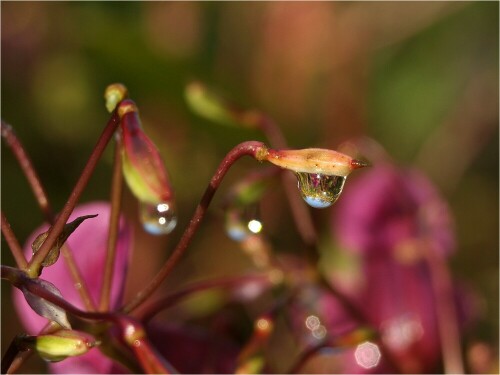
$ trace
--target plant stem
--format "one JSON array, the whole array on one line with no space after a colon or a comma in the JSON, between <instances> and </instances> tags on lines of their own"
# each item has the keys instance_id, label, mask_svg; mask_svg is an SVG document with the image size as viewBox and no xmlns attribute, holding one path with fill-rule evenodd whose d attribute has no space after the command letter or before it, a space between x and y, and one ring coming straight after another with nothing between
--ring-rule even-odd
<instances>
[{"instance_id":1,"label":"plant stem","mask_svg":"<svg viewBox=\"0 0 500 375\"><path fill-rule=\"evenodd\" d=\"M30 277L37 277L41 272L41 263L44 260L60 234L87 184L106 146L113 135L119 123L119 118L114 111L107 125L96 144L74 188L60 214L54 224L49 230L48 236L37 253L33 257L29 263L27 272Z\"/></svg>"},{"instance_id":2,"label":"plant stem","mask_svg":"<svg viewBox=\"0 0 500 375\"><path fill-rule=\"evenodd\" d=\"M453 294L453 290L450 272L443 258L432 249L426 249L425 256L430 272L433 286L434 298L436 302L436 311L441 348L444 366L444 372L447 374L464 374L464 366L461 351L460 337L457 318L457 313Z\"/></svg>"},{"instance_id":3,"label":"plant stem","mask_svg":"<svg viewBox=\"0 0 500 375\"><path fill-rule=\"evenodd\" d=\"M172 293L149 305L145 309L141 311L139 320L143 322L147 322L153 318L157 313L174 305L183 299L195 293L214 288L235 288L250 283L254 283L271 284L271 283L267 274L262 274L260 275L249 275L208 280L203 281L189 285L182 289Z\"/></svg>"},{"instance_id":4,"label":"plant stem","mask_svg":"<svg viewBox=\"0 0 500 375\"><path fill-rule=\"evenodd\" d=\"M54 215L47 195L39 177L24 147L16 135L11 125L2 121L2 135L16 158L23 172L26 177L38 204L47 222L54 225ZM69 245L66 244L61 247L61 252L68 268L75 285L79 285L79 288L76 288L84 304L89 311L95 310L94 304L87 286L75 261Z\"/></svg>"},{"instance_id":5,"label":"plant stem","mask_svg":"<svg viewBox=\"0 0 500 375\"><path fill-rule=\"evenodd\" d=\"M19 139L17 137L11 125L1 120L1 134L18 162L33 192L37 202L46 220L49 221L53 216L53 212L46 194L39 177L35 170L32 162Z\"/></svg>"},{"instance_id":6,"label":"plant stem","mask_svg":"<svg viewBox=\"0 0 500 375\"><path fill-rule=\"evenodd\" d=\"M297 192L297 182L295 176L288 171L284 171L281 176L282 182L286 197L288 201L296 228L303 241L306 245L309 258L311 262L315 264L318 259L317 248L317 234L310 211ZM268 140L273 148L280 149L287 149L288 147L286 140L279 127L270 117L262 113L259 118L258 125Z\"/></svg>"},{"instance_id":7,"label":"plant stem","mask_svg":"<svg viewBox=\"0 0 500 375\"><path fill-rule=\"evenodd\" d=\"M2 373L10 374L15 373L24 362L33 354L33 350L31 348L27 348L26 350L18 352L14 358L6 359L7 354L6 353L2 359ZM46 324L42 330L40 330L39 335L50 333L60 330L62 328L56 323L52 321Z\"/></svg>"},{"instance_id":8,"label":"plant stem","mask_svg":"<svg viewBox=\"0 0 500 375\"><path fill-rule=\"evenodd\" d=\"M121 204L123 181L121 150L121 139L117 137L115 145L115 149L111 190L111 210L109 224L107 251L103 281L101 292L101 297L99 307L99 311L109 311L111 290L114 269L116 250L116 246L118 238L120 213L121 209Z\"/></svg>"},{"instance_id":9,"label":"plant stem","mask_svg":"<svg viewBox=\"0 0 500 375\"><path fill-rule=\"evenodd\" d=\"M245 155L249 155L259 160L263 160L263 154L267 153L267 149L263 143L254 141L248 141L240 144L233 148L225 157L218 167L192 217L179 242L172 254L152 281L141 291L135 297L135 298L121 309L124 313L129 313L145 301L149 296L155 292L163 281L169 274L186 250L198 228L216 191L220 185L223 178L231 166L240 158Z\"/></svg>"},{"instance_id":10,"label":"plant stem","mask_svg":"<svg viewBox=\"0 0 500 375\"><path fill-rule=\"evenodd\" d=\"M28 264L23 252L22 248L19 243L15 235L12 230L10 225L2 210L1 215L1 230L4 237L8 245L8 246L11 251L16 263L19 268L24 270L27 268Z\"/></svg>"}]
</instances>

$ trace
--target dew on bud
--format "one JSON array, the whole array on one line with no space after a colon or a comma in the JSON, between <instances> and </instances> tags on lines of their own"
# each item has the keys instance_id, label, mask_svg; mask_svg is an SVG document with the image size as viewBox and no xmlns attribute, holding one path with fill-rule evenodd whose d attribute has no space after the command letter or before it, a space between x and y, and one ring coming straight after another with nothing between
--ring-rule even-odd
<instances>
[{"instance_id":1,"label":"dew on bud","mask_svg":"<svg viewBox=\"0 0 500 375\"><path fill-rule=\"evenodd\" d=\"M167 202L162 202L157 204L144 203L140 203L139 210L140 220L145 230L149 233L155 235L162 235L169 234L176 227L177 221L174 204Z\"/></svg>"},{"instance_id":2,"label":"dew on bud","mask_svg":"<svg viewBox=\"0 0 500 375\"><path fill-rule=\"evenodd\" d=\"M346 178L345 176L327 175L312 173L298 172L300 173L296 173L298 181L298 187L304 200L312 207L317 208L327 208L337 201L342 191Z\"/></svg>"}]
</instances>

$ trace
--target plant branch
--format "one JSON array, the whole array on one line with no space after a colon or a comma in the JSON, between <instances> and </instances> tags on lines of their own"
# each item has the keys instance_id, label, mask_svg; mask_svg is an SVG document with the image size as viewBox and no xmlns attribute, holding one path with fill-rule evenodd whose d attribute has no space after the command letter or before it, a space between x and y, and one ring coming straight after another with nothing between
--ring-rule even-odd
<instances>
[{"instance_id":1,"label":"plant branch","mask_svg":"<svg viewBox=\"0 0 500 375\"><path fill-rule=\"evenodd\" d=\"M453 290L451 276L447 266L444 260L440 255L435 253L434 249L426 249L425 256L430 272L433 286L434 298L436 302L436 312L438 323L438 327L445 373L448 374L464 374L464 366L461 351L461 344L457 318L457 313L453 296Z\"/></svg>"},{"instance_id":2,"label":"plant branch","mask_svg":"<svg viewBox=\"0 0 500 375\"><path fill-rule=\"evenodd\" d=\"M114 111L107 125L96 144L74 188L60 214L54 224L49 230L48 236L37 253L33 257L28 265L28 274L32 277L37 277L41 272L41 264L57 240L74 208L87 184L104 150L114 133L119 123L118 115Z\"/></svg>"},{"instance_id":3,"label":"plant branch","mask_svg":"<svg viewBox=\"0 0 500 375\"><path fill-rule=\"evenodd\" d=\"M311 263L315 264L318 260L317 247L317 234L310 211L296 190L297 182L295 176L287 171L281 174L282 184L287 198L296 228L300 236L307 247L307 250ZM269 141L271 146L276 149L287 149L288 147L286 140L279 127L269 116L261 113L258 120L258 126Z\"/></svg>"},{"instance_id":4,"label":"plant branch","mask_svg":"<svg viewBox=\"0 0 500 375\"><path fill-rule=\"evenodd\" d=\"M114 269L116 250L116 246L118 238L119 227L123 182L121 151L121 140L118 136L116 139L111 190L111 210L109 224L107 250L101 295L99 306L99 311L105 311L109 310L110 304L111 287L112 283Z\"/></svg>"},{"instance_id":5,"label":"plant branch","mask_svg":"<svg viewBox=\"0 0 500 375\"><path fill-rule=\"evenodd\" d=\"M152 319L157 313L174 305L186 297L194 293L214 288L235 288L249 283L256 282L267 284L272 284L267 274L262 274L260 275L249 275L216 279L212 280L207 280L191 284L182 289L172 293L149 305L140 313L139 321L140 320L145 323Z\"/></svg>"},{"instance_id":6,"label":"plant branch","mask_svg":"<svg viewBox=\"0 0 500 375\"><path fill-rule=\"evenodd\" d=\"M225 157L218 167L207 188L177 246L159 272L147 286L135 296L135 298L121 309L124 313L129 313L140 305L151 295L155 292L163 281L170 273L186 250L204 217L210 203L223 178L232 165L241 157L247 155L254 157L259 161L263 159L263 153L267 153L267 149L262 142L249 141L240 144L233 148Z\"/></svg>"},{"instance_id":7,"label":"plant branch","mask_svg":"<svg viewBox=\"0 0 500 375\"><path fill-rule=\"evenodd\" d=\"M2 210L1 215L1 230L4 237L7 243L9 248L11 251L16 263L19 268L25 270L29 264L24 256L23 250L11 228L11 227Z\"/></svg>"},{"instance_id":8,"label":"plant branch","mask_svg":"<svg viewBox=\"0 0 500 375\"><path fill-rule=\"evenodd\" d=\"M17 137L11 125L1 120L1 134L18 162L33 192L37 202L46 220L49 221L53 216L53 212L46 193L31 160L20 141Z\"/></svg>"},{"instance_id":9,"label":"plant branch","mask_svg":"<svg viewBox=\"0 0 500 375\"><path fill-rule=\"evenodd\" d=\"M2 121L1 125L2 135L16 158L23 172L26 177L42 213L43 213L45 220L53 225L55 218L47 195L39 177L24 147L16 135L11 125ZM68 267L70 274L75 284L79 286L77 289L84 304L89 311L95 310L95 307L86 284L79 270L72 253L69 245L65 244L61 249L62 254Z\"/></svg>"}]
</instances>

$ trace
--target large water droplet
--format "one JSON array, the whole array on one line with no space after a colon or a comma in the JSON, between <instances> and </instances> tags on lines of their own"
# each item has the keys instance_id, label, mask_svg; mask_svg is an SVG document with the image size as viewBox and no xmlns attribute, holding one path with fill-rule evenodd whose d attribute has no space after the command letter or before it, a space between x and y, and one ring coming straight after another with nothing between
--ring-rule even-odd
<instances>
[{"instance_id":1,"label":"large water droplet","mask_svg":"<svg viewBox=\"0 0 500 375\"><path fill-rule=\"evenodd\" d=\"M155 235L159 235L168 234L176 227L177 221L174 205L172 203L162 202L157 204L140 203L139 211L140 219L144 229L149 233Z\"/></svg>"},{"instance_id":2,"label":"large water droplet","mask_svg":"<svg viewBox=\"0 0 500 375\"><path fill-rule=\"evenodd\" d=\"M343 176L327 175L301 172L296 174L298 179L298 187L304 200L311 206L315 208L325 208L331 206L339 197L342 191L346 178Z\"/></svg>"}]
</instances>

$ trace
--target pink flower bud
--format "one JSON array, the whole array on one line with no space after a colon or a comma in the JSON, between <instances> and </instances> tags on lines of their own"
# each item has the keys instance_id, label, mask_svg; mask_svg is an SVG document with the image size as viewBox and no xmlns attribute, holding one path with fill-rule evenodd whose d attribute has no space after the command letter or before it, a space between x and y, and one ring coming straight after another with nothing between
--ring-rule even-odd
<instances>
[{"instance_id":1,"label":"pink flower bud","mask_svg":"<svg viewBox=\"0 0 500 375\"><path fill-rule=\"evenodd\" d=\"M121 120L121 124L123 141L123 150L122 155L124 176L128 185L133 193L141 202L154 204L173 200L173 194L167 172L158 150L154 144L144 132L142 128L138 113L137 107L133 101L128 99L121 102L117 109Z\"/></svg>"},{"instance_id":2,"label":"pink flower bud","mask_svg":"<svg viewBox=\"0 0 500 375\"><path fill-rule=\"evenodd\" d=\"M291 170L297 173L301 172L346 177L355 169L367 166L367 163L354 159L349 156L332 150L315 148L298 150L274 150L270 149L266 159L270 162L282 168Z\"/></svg>"}]
</instances>

